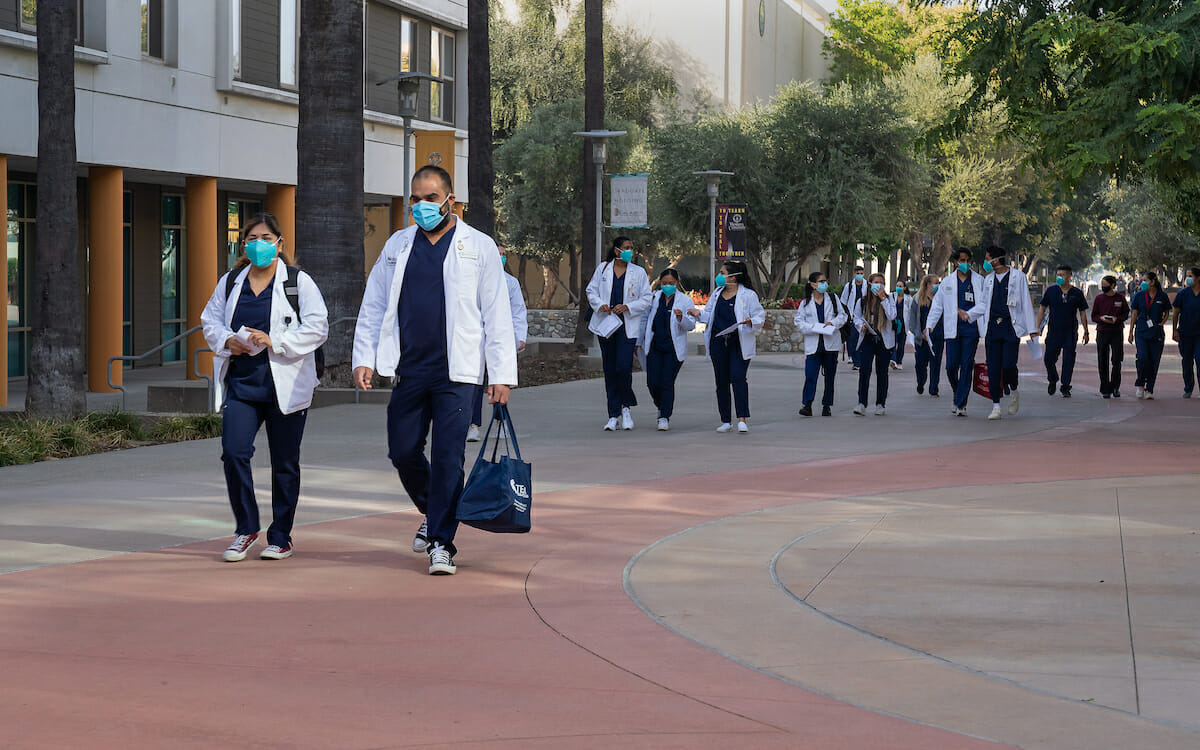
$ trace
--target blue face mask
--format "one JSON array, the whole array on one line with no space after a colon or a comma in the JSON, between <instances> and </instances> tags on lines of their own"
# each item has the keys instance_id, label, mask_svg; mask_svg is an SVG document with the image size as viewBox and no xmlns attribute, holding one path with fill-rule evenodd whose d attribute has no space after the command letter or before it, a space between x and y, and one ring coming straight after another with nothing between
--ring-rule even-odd
<instances>
[{"instance_id":1,"label":"blue face mask","mask_svg":"<svg viewBox=\"0 0 1200 750\"><path fill-rule=\"evenodd\" d=\"M632 262L633 256L633 251L630 249L626 249L621 251L620 256L620 260L626 263Z\"/></svg>"},{"instance_id":2,"label":"blue face mask","mask_svg":"<svg viewBox=\"0 0 1200 750\"><path fill-rule=\"evenodd\" d=\"M904 292L904 286L899 284L896 288L896 293L900 293Z\"/></svg>"},{"instance_id":3,"label":"blue face mask","mask_svg":"<svg viewBox=\"0 0 1200 750\"><path fill-rule=\"evenodd\" d=\"M412 206L411 211L412 216L417 225L426 231L433 231L441 224L445 217L441 212L441 206L447 202L435 203L431 201L420 201Z\"/></svg>"},{"instance_id":4,"label":"blue face mask","mask_svg":"<svg viewBox=\"0 0 1200 750\"><path fill-rule=\"evenodd\" d=\"M670 297L675 294L677 289L675 285L669 284L664 284L661 288L664 295Z\"/></svg>"},{"instance_id":5,"label":"blue face mask","mask_svg":"<svg viewBox=\"0 0 1200 750\"><path fill-rule=\"evenodd\" d=\"M932 290L935 294L939 289L940 287L940 283L934 283L932 286Z\"/></svg>"},{"instance_id":6,"label":"blue face mask","mask_svg":"<svg viewBox=\"0 0 1200 750\"><path fill-rule=\"evenodd\" d=\"M816 289L818 293L825 294L828 290L828 283L823 281L824 282L819 282Z\"/></svg>"},{"instance_id":7,"label":"blue face mask","mask_svg":"<svg viewBox=\"0 0 1200 750\"><path fill-rule=\"evenodd\" d=\"M989 261L985 261L983 265L983 270L987 273L991 273L994 269L993 264Z\"/></svg>"},{"instance_id":8,"label":"blue face mask","mask_svg":"<svg viewBox=\"0 0 1200 750\"><path fill-rule=\"evenodd\" d=\"M502 267L505 267L507 262L507 256L501 256L501 263Z\"/></svg>"},{"instance_id":9,"label":"blue face mask","mask_svg":"<svg viewBox=\"0 0 1200 750\"><path fill-rule=\"evenodd\" d=\"M864 275L860 273L856 273L855 278L856 282L862 282L864 279Z\"/></svg>"},{"instance_id":10,"label":"blue face mask","mask_svg":"<svg viewBox=\"0 0 1200 750\"><path fill-rule=\"evenodd\" d=\"M1056 276L1056 285L1062 286L1065 285L1065 278L1061 276Z\"/></svg>"},{"instance_id":11,"label":"blue face mask","mask_svg":"<svg viewBox=\"0 0 1200 750\"><path fill-rule=\"evenodd\" d=\"M970 264L965 262L960 262L957 267L959 272L966 274L970 272Z\"/></svg>"},{"instance_id":12,"label":"blue face mask","mask_svg":"<svg viewBox=\"0 0 1200 750\"><path fill-rule=\"evenodd\" d=\"M1187 276L1185 280L1187 286L1191 287L1195 285L1195 278L1191 276Z\"/></svg>"},{"instance_id":13,"label":"blue face mask","mask_svg":"<svg viewBox=\"0 0 1200 750\"><path fill-rule=\"evenodd\" d=\"M870 288L873 294L881 290L883 286L881 283L872 283Z\"/></svg>"},{"instance_id":14,"label":"blue face mask","mask_svg":"<svg viewBox=\"0 0 1200 750\"><path fill-rule=\"evenodd\" d=\"M1149 282L1145 281L1142 281L1140 285L1140 290L1143 291L1148 291L1149 287Z\"/></svg>"},{"instance_id":15,"label":"blue face mask","mask_svg":"<svg viewBox=\"0 0 1200 750\"><path fill-rule=\"evenodd\" d=\"M278 251L275 243L262 239L255 238L246 242L245 252L247 257L254 266L261 268L268 267L277 256Z\"/></svg>"},{"instance_id":16,"label":"blue face mask","mask_svg":"<svg viewBox=\"0 0 1200 750\"><path fill-rule=\"evenodd\" d=\"M725 274L717 274L714 279L715 287L725 287L727 279Z\"/></svg>"}]
</instances>

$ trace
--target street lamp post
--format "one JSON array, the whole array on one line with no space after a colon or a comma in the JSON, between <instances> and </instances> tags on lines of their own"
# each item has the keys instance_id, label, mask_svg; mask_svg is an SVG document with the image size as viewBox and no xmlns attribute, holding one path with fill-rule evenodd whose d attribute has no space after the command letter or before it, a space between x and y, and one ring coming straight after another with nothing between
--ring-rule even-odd
<instances>
[{"instance_id":1,"label":"street lamp post","mask_svg":"<svg viewBox=\"0 0 1200 750\"><path fill-rule=\"evenodd\" d=\"M417 115L421 80L437 82L443 80L438 77L423 73L402 72L396 76L376 82L376 86L392 82L397 82L399 97L398 113L403 122L403 148L404 180L403 197L404 209L401 226L407 226L410 198L412 171L410 161L410 138L414 132L411 126L412 119Z\"/></svg>"},{"instance_id":2,"label":"street lamp post","mask_svg":"<svg viewBox=\"0 0 1200 750\"><path fill-rule=\"evenodd\" d=\"M627 131L592 130L572 133L590 140L592 144L592 152L596 175L595 179L596 185L595 238L595 267L599 267L601 263L601 255L603 240L603 182L604 168L607 158L607 143L609 138L625 135Z\"/></svg>"},{"instance_id":3,"label":"street lamp post","mask_svg":"<svg viewBox=\"0 0 1200 750\"><path fill-rule=\"evenodd\" d=\"M693 175L704 176L707 182L707 193L710 204L710 270L709 279L715 290L716 225L716 209L718 193L718 186L722 176L731 176L735 173L717 170L694 171Z\"/></svg>"}]
</instances>

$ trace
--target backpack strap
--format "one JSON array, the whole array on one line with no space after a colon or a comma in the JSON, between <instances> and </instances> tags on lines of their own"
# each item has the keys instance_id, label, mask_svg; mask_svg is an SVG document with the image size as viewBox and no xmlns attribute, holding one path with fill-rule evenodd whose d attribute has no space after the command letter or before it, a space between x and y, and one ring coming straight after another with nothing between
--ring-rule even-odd
<instances>
[{"instance_id":1,"label":"backpack strap","mask_svg":"<svg viewBox=\"0 0 1200 750\"><path fill-rule=\"evenodd\" d=\"M236 284L237 276L235 272L236 269L228 272L226 278L226 284L225 295L227 304Z\"/></svg>"},{"instance_id":2,"label":"backpack strap","mask_svg":"<svg viewBox=\"0 0 1200 750\"><path fill-rule=\"evenodd\" d=\"M287 277L284 282L284 290L286 298L296 314L297 318L297 322L301 322L301 318L298 297L298 275L300 270L297 266L286 266L287 273Z\"/></svg>"}]
</instances>

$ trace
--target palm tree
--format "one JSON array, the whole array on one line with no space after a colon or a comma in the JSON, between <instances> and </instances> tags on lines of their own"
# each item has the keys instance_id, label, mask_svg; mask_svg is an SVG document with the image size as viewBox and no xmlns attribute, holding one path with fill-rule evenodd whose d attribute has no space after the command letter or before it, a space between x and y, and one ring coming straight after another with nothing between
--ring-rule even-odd
<instances>
[{"instance_id":1,"label":"palm tree","mask_svg":"<svg viewBox=\"0 0 1200 750\"><path fill-rule=\"evenodd\" d=\"M469 224L489 235L495 235L494 179L495 174L492 155L491 76L489 30L489 0L468 0L467 8L468 28L468 186Z\"/></svg>"},{"instance_id":2,"label":"palm tree","mask_svg":"<svg viewBox=\"0 0 1200 750\"><path fill-rule=\"evenodd\" d=\"M296 198L296 245L304 266L320 287L328 307L330 323L357 314L364 285L364 147L363 114L364 73L363 60L363 3L340 0L304 0L301 5L299 60L298 172ZM325 347L326 379L349 380L353 332L345 325L332 328Z\"/></svg>"},{"instance_id":3,"label":"palm tree","mask_svg":"<svg viewBox=\"0 0 1200 750\"><path fill-rule=\"evenodd\" d=\"M584 59L585 87L584 130L601 130L604 124L603 0L584 0L585 55ZM595 190L595 167L592 159L590 142L584 142L584 155L582 245L579 279L581 288L589 282L595 270L595 257L600 248L595 247L595 214L597 202L603 199ZM582 347L591 343L592 337L584 317L586 302L581 293L580 312L576 327L575 344Z\"/></svg>"},{"instance_id":4,"label":"palm tree","mask_svg":"<svg viewBox=\"0 0 1200 750\"><path fill-rule=\"evenodd\" d=\"M81 416L86 411L82 302L83 297L78 248L79 231L77 206L74 56L77 0L41 0L37 5L38 120L39 124L37 179L37 237L31 289L31 337L26 408L28 416L60 420Z\"/></svg>"}]
</instances>

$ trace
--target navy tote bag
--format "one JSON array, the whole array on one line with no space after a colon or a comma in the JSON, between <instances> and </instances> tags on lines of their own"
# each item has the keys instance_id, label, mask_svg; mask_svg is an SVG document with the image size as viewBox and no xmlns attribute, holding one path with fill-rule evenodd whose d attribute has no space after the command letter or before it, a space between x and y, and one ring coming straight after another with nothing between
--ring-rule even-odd
<instances>
[{"instance_id":1,"label":"navy tote bag","mask_svg":"<svg viewBox=\"0 0 1200 750\"><path fill-rule=\"evenodd\" d=\"M462 523L484 531L499 533L527 533L531 527L531 466L522 459L507 406L497 404L476 461L467 479L458 503L457 518ZM497 427L497 433L491 447L491 457L487 456L493 427ZM500 443L504 440L504 452L500 453Z\"/></svg>"}]
</instances>

